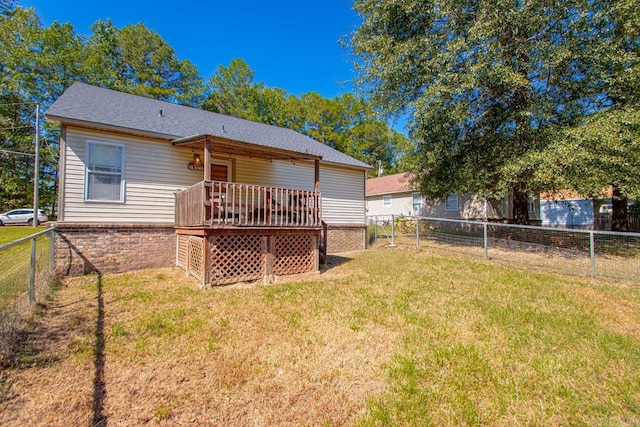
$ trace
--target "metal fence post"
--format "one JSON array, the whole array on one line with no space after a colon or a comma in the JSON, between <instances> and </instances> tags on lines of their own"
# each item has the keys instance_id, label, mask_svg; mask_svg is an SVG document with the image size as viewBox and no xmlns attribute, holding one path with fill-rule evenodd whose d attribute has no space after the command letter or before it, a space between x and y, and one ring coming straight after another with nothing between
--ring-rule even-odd
<instances>
[{"instance_id":1,"label":"metal fence post","mask_svg":"<svg viewBox=\"0 0 640 427\"><path fill-rule=\"evenodd\" d=\"M395 244L395 216L393 215L391 215L391 246L393 247L397 246Z\"/></svg>"},{"instance_id":2,"label":"metal fence post","mask_svg":"<svg viewBox=\"0 0 640 427\"><path fill-rule=\"evenodd\" d=\"M484 223L483 226L483 233L484 253L484 258L486 259L490 258L488 256L488 228L486 223Z\"/></svg>"},{"instance_id":3,"label":"metal fence post","mask_svg":"<svg viewBox=\"0 0 640 427\"><path fill-rule=\"evenodd\" d=\"M419 250L419 237L420 221L420 217L416 217L416 249Z\"/></svg>"},{"instance_id":4,"label":"metal fence post","mask_svg":"<svg viewBox=\"0 0 640 427\"><path fill-rule=\"evenodd\" d=\"M377 245L378 235L378 218L377 214L374 218L374 245Z\"/></svg>"},{"instance_id":5,"label":"metal fence post","mask_svg":"<svg viewBox=\"0 0 640 427\"><path fill-rule=\"evenodd\" d=\"M49 262L50 266L50 271L54 273L56 265L55 248L55 233L52 228L49 234L50 244L50 258Z\"/></svg>"},{"instance_id":6,"label":"metal fence post","mask_svg":"<svg viewBox=\"0 0 640 427\"><path fill-rule=\"evenodd\" d=\"M31 249L30 264L29 287L28 294L29 300L29 304L32 305L35 303L35 281L36 259L36 240L34 237L31 241Z\"/></svg>"},{"instance_id":7,"label":"metal fence post","mask_svg":"<svg viewBox=\"0 0 640 427\"><path fill-rule=\"evenodd\" d=\"M589 234L590 236L590 249L591 271L591 277L595 277L596 273L595 260L595 237L594 239L595 234L592 230Z\"/></svg>"}]
</instances>

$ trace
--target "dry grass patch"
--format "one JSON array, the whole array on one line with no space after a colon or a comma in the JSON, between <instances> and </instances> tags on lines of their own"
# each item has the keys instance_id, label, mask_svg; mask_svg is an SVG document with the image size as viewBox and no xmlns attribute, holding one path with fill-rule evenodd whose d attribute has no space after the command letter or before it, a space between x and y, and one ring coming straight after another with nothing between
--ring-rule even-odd
<instances>
[{"instance_id":1,"label":"dry grass patch","mask_svg":"<svg viewBox=\"0 0 640 427\"><path fill-rule=\"evenodd\" d=\"M106 421L112 425L458 425L462 424L513 425L613 424L640 418L640 340L633 326L640 323L640 297L638 288L524 272L472 261L383 248L352 255L321 274L287 278L275 285L243 284L202 291L178 269L170 269L69 279L39 321L21 364L5 372L0 403L0 425L83 425Z\"/></svg>"}]
</instances>

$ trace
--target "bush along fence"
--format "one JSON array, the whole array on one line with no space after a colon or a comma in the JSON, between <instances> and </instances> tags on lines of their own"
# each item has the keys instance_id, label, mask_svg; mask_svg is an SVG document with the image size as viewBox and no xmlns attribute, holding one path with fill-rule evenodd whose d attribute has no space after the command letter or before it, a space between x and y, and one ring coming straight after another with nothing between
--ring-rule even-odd
<instances>
[{"instance_id":1,"label":"bush along fence","mask_svg":"<svg viewBox=\"0 0 640 427\"><path fill-rule=\"evenodd\" d=\"M501 223L421 217L389 216L368 217L368 246L394 246L427 250L443 250L474 257L489 259L518 267L539 269L573 275L621 280L640 283L640 234L518 225Z\"/></svg>"},{"instance_id":2,"label":"bush along fence","mask_svg":"<svg viewBox=\"0 0 640 427\"><path fill-rule=\"evenodd\" d=\"M37 303L43 299L55 277L55 262L53 249L55 228L53 227L15 241L0 246L0 366L7 363L15 352L21 330L24 328Z\"/></svg>"}]
</instances>

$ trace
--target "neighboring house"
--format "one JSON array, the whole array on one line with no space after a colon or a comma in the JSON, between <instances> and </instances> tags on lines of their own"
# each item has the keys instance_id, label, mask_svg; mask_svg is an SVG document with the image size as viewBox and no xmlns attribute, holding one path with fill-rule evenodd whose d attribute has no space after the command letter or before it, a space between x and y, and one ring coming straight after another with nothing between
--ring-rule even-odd
<instances>
[{"instance_id":1,"label":"neighboring house","mask_svg":"<svg viewBox=\"0 0 640 427\"><path fill-rule=\"evenodd\" d=\"M505 202L485 199L468 193L463 195L450 194L444 202L434 204L428 202L411 182L411 173L400 173L374 178L368 178L367 183L367 213L369 217L394 215L399 216L421 216L439 218L475 220L496 220L509 217L502 214L503 208L508 214L510 206L508 197Z\"/></svg>"},{"instance_id":2,"label":"neighboring house","mask_svg":"<svg viewBox=\"0 0 640 427\"><path fill-rule=\"evenodd\" d=\"M611 220L613 189L612 187L602 189L602 198L592 199L570 190L562 190L552 193L542 193L540 204L542 225L554 227L585 228L591 228L605 230L611 230ZM634 215L629 215L630 226L638 222ZM629 204L630 206L634 203L630 200Z\"/></svg>"},{"instance_id":3,"label":"neighboring house","mask_svg":"<svg viewBox=\"0 0 640 427\"><path fill-rule=\"evenodd\" d=\"M103 272L179 265L204 283L225 283L284 274L318 270L318 256L323 247L330 253L365 248L365 184L367 165L295 131L75 82L46 112L47 119L61 124L59 172L60 176L56 252L58 266L70 275L93 271Z\"/></svg>"},{"instance_id":4,"label":"neighboring house","mask_svg":"<svg viewBox=\"0 0 640 427\"><path fill-rule=\"evenodd\" d=\"M576 199L554 200L540 199L540 218L542 226L557 227L580 228L592 228L594 224L594 207L593 202L589 199L580 198Z\"/></svg>"},{"instance_id":5,"label":"neighboring house","mask_svg":"<svg viewBox=\"0 0 640 427\"><path fill-rule=\"evenodd\" d=\"M411 184L411 174L407 173L401 173L399 174L389 175L380 177L367 179L366 184L367 210L367 216L376 216L401 215L408 216L421 215L424 206L422 194L415 190Z\"/></svg>"}]
</instances>

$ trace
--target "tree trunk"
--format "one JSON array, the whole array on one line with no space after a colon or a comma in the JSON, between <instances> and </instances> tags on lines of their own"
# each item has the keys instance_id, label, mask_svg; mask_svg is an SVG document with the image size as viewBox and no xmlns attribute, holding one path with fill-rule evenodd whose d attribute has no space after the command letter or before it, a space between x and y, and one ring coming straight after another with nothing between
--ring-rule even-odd
<instances>
[{"instance_id":1,"label":"tree trunk","mask_svg":"<svg viewBox=\"0 0 640 427\"><path fill-rule=\"evenodd\" d=\"M513 222L516 224L527 225L529 224L528 211L528 199L527 194L522 191L522 185L517 185L513 191Z\"/></svg>"},{"instance_id":2,"label":"tree trunk","mask_svg":"<svg viewBox=\"0 0 640 427\"><path fill-rule=\"evenodd\" d=\"M611 231L629 231L628 215L627 198L622 195L618 189L614 185L613 190L612 204L611 225Z\"/></svg>"}]
</instances>

